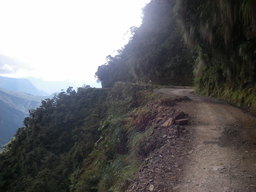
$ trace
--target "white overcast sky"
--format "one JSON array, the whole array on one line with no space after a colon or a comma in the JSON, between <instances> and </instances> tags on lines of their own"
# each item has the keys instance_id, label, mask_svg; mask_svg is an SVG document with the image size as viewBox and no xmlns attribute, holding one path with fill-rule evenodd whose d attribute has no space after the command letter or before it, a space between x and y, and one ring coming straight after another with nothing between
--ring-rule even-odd
<instances>
[{"instance_id":1,"label":"white overcast sky","mask_svg":"<svg viewBox=\"0 0 256 192\"><path fill-rule=\"evenodd\" d=\"M139 26L141 23L142 9L149 0L0 0L0 54L3 55L13 57L21 62L17 70L5 75L20 77L32 76L49 80L68 80L86 83L96 81L94 75L98 66L105 63L105 57L121 47L127 42L128 38L126 34L131 26ZM14 67L7 63L2 68L12 71Z\"/></svg>"}]
</instances>

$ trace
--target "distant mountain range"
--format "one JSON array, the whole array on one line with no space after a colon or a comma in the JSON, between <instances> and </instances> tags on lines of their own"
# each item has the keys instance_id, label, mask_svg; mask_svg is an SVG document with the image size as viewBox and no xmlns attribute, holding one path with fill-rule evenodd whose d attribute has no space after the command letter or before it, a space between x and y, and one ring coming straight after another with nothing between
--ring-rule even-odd
<instances>
[{"instance_id":1,"label":"distant mountain range","mask_svg":"<svg viewBox=\"0 0 256 192\"><path fill-rule=\"evenodd\" d=\"M40 104L42 99L49 97L55 93L59 92L63 89L66 90L70 86L71 82L64 81L60 82L55 82L45 81L40 79L30 78L26 79L22 78L12 78L8 77L0 76L0 147L10 141L16 132L18 128L23 127L23 122L24 118L28 115L29 109L33 109L37 108ZM75 85L74 88L78 87L78 85Z\"/></svg>"},{"instance_id":2,"label":"distant mountain range","mask_svg":"<svg viewBox=\"0 0 256 192\"><path fill-rule=\"evenodd\" d=\"M0 88L11 91L17 92L21 92L30 94L38 96L45 96L50 94L45 93L45 92L38 89L27 79L17 78L12 78L0 76Z\"/></svg>"},{"instance_id":3,"label":"distant mountain range","mask_svg":"<svg viewBox=\"0 0 256 192\"><path fill-rule=\"evenodd\" d=\"M28 115L29 109L33 109L39 106L41 101L44 97L34 96L29 94L23 93L13 92L2 89L0 89L0 146L7 143L14 135L18 128L22 127L24 118Z\"/></svg>"},{"instance_id":4,"label":"distant mountain range","mask_svg":"<svg viewBox=\"0 0 256 192\"><path fill-rule=\"evenodd\" d=\"M83 85L79 85L73 82L65 81L48 81L36 78L30 77L32 78L28 78L29 81L39 89L44 91L45 92L49 95L56 93L61 92L62 89L65 90L69 87L71 86L75 88Z\"/></svg>"},{"instance_id":5,"label":"distant mountain range","mask_svg":"<svg viewBox=\"0 0 256 192\"><path fill-rule=\"evenodd\" d=\"M65 90L69 87L71 86L72 87L75 89L79 87L81 87L85 85L85 84L80 83L72 81L48 81L36 78L31 77L27 79L39 89L42 90L50 95L54 93L57 93L61 91L62 89ZM101 87L100 83L99 83L92 81L91 82L87 82L86 85L90 85L92 87L97 87L97 88Z\"/></svg>"},{"instance_id":6,"label":"distant mountain range","mask_svg":"<svg viewBox=\"0 0 256 192\"><path fill-rule=\"evenodd\" d=\"M33 109L37 108L40 104L42 99L46 98L47 93L36 88L29 80L20 78L13 78L0 76L0 147L10 141L10 140L15 134L18 128L23 127L23 121L25 117L29 115L29 109Z\"/></svg>"}]
</instances>

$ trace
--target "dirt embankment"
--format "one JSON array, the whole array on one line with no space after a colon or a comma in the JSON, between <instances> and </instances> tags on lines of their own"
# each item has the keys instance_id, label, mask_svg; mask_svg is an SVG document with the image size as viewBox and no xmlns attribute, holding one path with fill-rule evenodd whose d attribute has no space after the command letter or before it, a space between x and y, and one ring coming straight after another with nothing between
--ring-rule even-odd
<instances>
[{"instance_id":1,"label":"dirt embankment","mask_svg":"<svg viewBox=\"0 0 256 192\"><path fill-rule=\"evenodd\" d=\"M167 96L180 98L185 96L190 99L180 99L175 102L175 106L171 105L160 108L159 113L156 117L160 122L155 121L153 134L157 139L155 144L162 141L161 148L155 148L146 158L136 179L132 181L127 191L158 191L169 192L173 191L188 192L256 192L256 118L239 109L219 101L205 97L201 97L194 95L192 89L170 89L166 88L157 90L158 93L163 94ZM189 123L183 127L177 121L175 124L175 114L182 111L190 116L182 116L180 119L189 118ZM168 119L172 119L170 123L168 125Z\"/></svg>"},{"instance_id":2,"label":"dirt embankment","mask_svg":"<svg viewBox=\"0 0 256 192\"><path fill-rule=\"evenodd\" d=\"M144 118L148 122L141 121L141 130L145 127L153 127L153 131L148 142L143 145L140 150L144 157L144 162L140 169L139 173L136 178L132 180L127 192L141 191L162 191L167 192L172 190L179 182L179 178L181 177L183 169L182 167L190 152L188 142L191 137L189 132L185 129L184 125L188 123L189 119L188 115L175 107L179 103L188 102L190 99L186 97L178 97L175 99L173 97L162 100L150 106L152 115L153 112L153 118ZM136 125L140 125L138 121Z\"/></svg>"}]
</instances>

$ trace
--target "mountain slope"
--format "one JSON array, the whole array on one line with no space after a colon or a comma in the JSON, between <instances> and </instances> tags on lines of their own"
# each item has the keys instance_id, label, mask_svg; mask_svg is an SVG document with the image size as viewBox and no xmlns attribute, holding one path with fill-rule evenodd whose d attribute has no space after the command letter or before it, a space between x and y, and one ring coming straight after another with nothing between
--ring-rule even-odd
<instances>
[{"instance_id":1,"label":"mountain slope","mask_svg":"<svg viewBox=\"0 0 256 192\"><path fill-rule=\"evenodd\" d=\"M0 147L4 144L6 144L15 133L17 129L17 128L22 127L23 121L23 120L26 116L26 114L20 111L13 108L4 102L0 100Z\"/></svg>"},{"instance_id":2,"label":"mountain slope","mask_svg":"<svg viewBox=\"0 0 256 192\"><path fill-rule=\"evenodd\" d=\"M122 81L126 82L151 83L165 85L193 85L193 63L194 61L192 53L183 42L182 35L181 37L174 15L176 14L172 11L175 0L152 0L144 9L144 15L142 25L138 28L133 28L132 30L133 36L125 47L120 50L116 56L108 56L107 58L108 62L98 68L96 75L101 82L103 87L109 87L113 86L115 82Z\"/></svg>"},{"instance_id":3,"label":"mountain slope","mask_svg":"<svg viewBox=\"0 0 256 192\"><path fill-rule=\"evenodd\" d=\"M20 78L12 78L0 76L0 88L11 91L17 92L21 92L30 94L39 96L43 96L48 95L42 91L38 90L29 80Z\"/></svg>"},{"instance_id":4,"label":"mountain slope","mask_svg":"<svg viewBox=\"0 0 256 192\"><path fill-rule=\"evenodd\" d=\"M197 191L217 190L240 191L244 189L252 191L249 187L255 188L255 168L251 169L255 163L255 132L251 140L246 139L247 133L254 132L255 121L244 121L248 116L241 112L208 98L198 97L189 90L188 94L180 95L184 90L174 89L169 99L155 94L153 86L145 83L179 84L191 84L194 64L194 56L196 57L195 80L198 90L205 94L219 96L235 103L255 107L255 26L251 24L254 15L251 8L254 7L251 0L239 0L232 4L226 0L210 1L196 0L192 3L188 0L152 0L145 9L142 27L134 30L134 37L115 57L109 56L108 63L100 67L97 74L103 85L104 89L80 88L76 91L70 89L57 95L53 98L44 100L39 108L30 112L29 117L25 118L23 127L18 130L14 139L0 155L0 190L10 192L82 192L123 192L131 185L130 191L167 191L183 189ZM176 142L183 146L191 139L195 140L192 150L177 149ZM189 121L197 130L189 129L189 138L182 137L185 129L182 125ZM187 170L183 169L182 157L193 159ZM179 111L172 107L178 102L184 102ZM137 181L141 181L143 188L133 180L135 173L139 173ZM184 45L181 35L191 48L195 55ZM121 83L117 81L144 83L145 84ZM200 170L199 174L195 176L193 169ZM219 182L209 182L208 178L212 178ZM183 111L192 114L190 119ZM235 151L236 155L232 156L228 153ZM149 173L147 178L139 175ZM241 16L248 19L245 23ZM187 177L178 177L184 173ZM153 184L157 180L161 185ZM239 188L232 188L234 183ZM185 183L179 186L180 181ZM152 163L157 166L152 168ZM238 174L232 170L238 170Z\"/></svg>"},{"instance_id":5,"label":"mountain slope","mask_svg":"<svg viewBox=\"0 0 256 192\"><path fill-rule=\"evenodd\" d=\"M15 133L17 129L23 126L23 122L24 118L28 115L28 110L36 108L39 104L42 98L22 93L17 93L8 91L1 89L0 90L0 146L8 142Z\"/></svg>"},{"instance_id":6,"label":"mountain slope","mask_svg":"<svg viewBox=\"0 0 256 192\"><path fill-rule=\"evenodd\" d=\"M198 91L202 94L209 95L223 99L236 105L245 107L256 113L256 28L256 16L255 12L256 6L256 2L251 0L239 0L235 1L221 0L215 1L205 0L207 1L198 0L194 0L192 4L190 0L181 0L176 2L176 12L181 32L186 42L195 52L196 59L195 68L195 84Z\"/></svg>"},{"instance_id":7,"label":"mountain slope","mask_svg":"<svg viewBox=\"0 0 256 192\"><path fill-rule=\"evenodd\" d=\"M148 137L148 132L139 130L136 126L129 126L134 120L129 120L129 114L136 108L144 113L146 108L144 110L140 109L149 101L153 99L152 95L152 89L142 86L120 84L111 90L107 89L80 88L77 92L70 90L61 93L52 99L47 99L43 101L41 106L31 113L29 117L24 120L25 127L18 130L15 138L0 156L0 190L10 192L29 191L56 191L60 192L73 191L95 191L94 188L101 188L101 191L108 191L110 182L105 178L110 176L112 184L117 189L123 185L125 179L137 171L140 160L140 155L133 153L139 150L139 143L144 142ZM112 166L124 169L130 173L122 172L115 177L112 171L116 172ZM130 156L130 160L126 159Z\"/></svg>"}]
</instances>

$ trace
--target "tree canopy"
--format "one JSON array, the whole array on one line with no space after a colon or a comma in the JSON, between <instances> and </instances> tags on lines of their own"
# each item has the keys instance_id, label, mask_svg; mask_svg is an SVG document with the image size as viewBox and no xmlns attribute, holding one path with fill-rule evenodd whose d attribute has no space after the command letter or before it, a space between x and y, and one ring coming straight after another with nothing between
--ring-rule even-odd
<instances>
[{"instance_id":1,"label":"tree canopy","mask_svg":"<svg viewBox=\"0 0 256 192\"><path fill-rule=\"evenodd\" d=\"M142 25L138 28L132 28L132 33L133 35L127 45L122 49L119 52L116 56L107 56L107 63L99 67L96 75L101 82L103 87L111 87L115 82L122 81L127 82L148 83L148 82L165 85L192 85L193 81L193 77L192 73L193 69L193 60L191 51L186 46L183 42L182 36L179 33L173 11L174 1L172 0L152 0L144 9L144 15Z\"/></svg>"}]
</instances>

